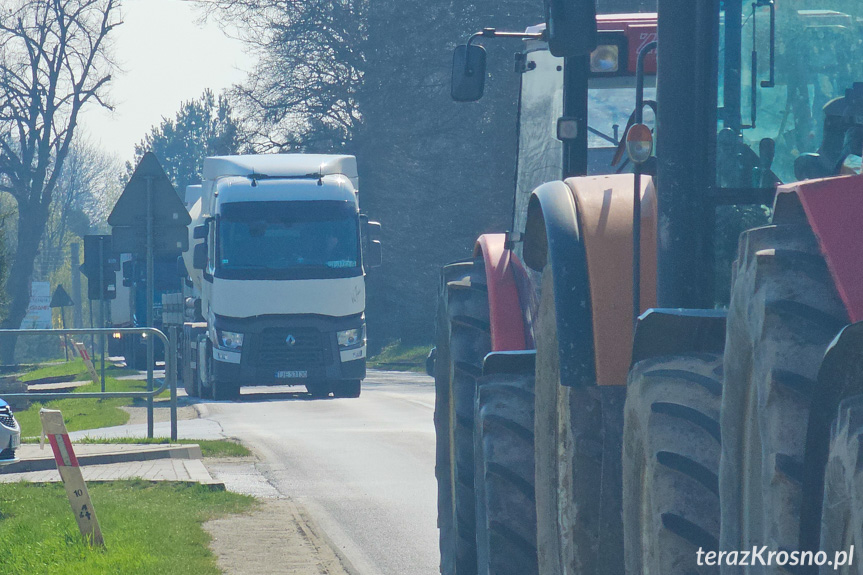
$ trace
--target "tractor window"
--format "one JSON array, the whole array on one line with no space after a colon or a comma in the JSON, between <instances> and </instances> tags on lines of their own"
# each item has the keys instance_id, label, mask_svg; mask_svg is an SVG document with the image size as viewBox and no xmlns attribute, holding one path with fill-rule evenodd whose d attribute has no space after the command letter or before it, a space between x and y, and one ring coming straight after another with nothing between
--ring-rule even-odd
<instances>
[{"instance_id":1,"label":"tractor window","mask_svg":"<svg viewBox=\"0 0 863 575\"><path fill-rule=\"evenodd\" d=\"M771 7L767 0L724 0L720 19L718 128L717 149L717 185L728 188L771 188L777 183L838 174L848 154L860 157L863 151L859 114L848 113L852 103L836 104L835 100L846 95L856 82L863 82L863 4L857 0L775 0L775 35L771 40ZM774 63L771 75L771 54Z\"/></svg>"},{"instance_id":2,"label":"tractor window","mask_svg":"<svg viewBox=\"0 0 863 575\"><path fill-rule=\"evenodd\" d=\"M545 48L526 53L526 69L522 76L519 118L518 160L516 190L515 230L523 230L527 206L531 192L543 183L560 179L562 172L562 145L556 136L557 119L562 115L563 95L563 59L554 57ZM635 100L635 77L592 78L588 95L588 171L590 175L614 173L619 168L611 165L619 141L623 136L629 118L633 111ZM655 100L655 77L648 77L645 92L645 100ZM652 129L654 121L652 110L646 106L644 119ZM624 163L622 171L630 172L632 167Z\"/></svg>"},{"instance_id":3,"label":"tractor window","mask_svg":"<svg viewBox=\"0 0 863 575\"><path fill-rule=\"evenodd\" d=\"M563 75L562 71L563 59L554 57L545 49L526 52L525 71L522 76L518 126L519 134L514 229L523 231L529 198L532 191L543 183L560 179L562 172L562 144L556 137L557 120L562 114Z\"/></svg>"},{"instance_id":4,"label":"tractor window","mask_svg":"<svg viewBox=\"0 0 863 575\"><path fill-rule=\"evenodd\" d=\"M777 184L835 175L859 165L863 149L863 83L855 89L855 82L863 82L863 3L858 0L773 0L775 14L771 16L771 3L765 0L723 0L721 4L718 64L718 124L716 146L716 187L742 192L741 197L772 190ZM717 207L715 240L717 305L727 304L730 272L740 231L769 222L770 206L749 204ZM771 19L776 33L771 38Z\"/></svg>"}]
</instances>

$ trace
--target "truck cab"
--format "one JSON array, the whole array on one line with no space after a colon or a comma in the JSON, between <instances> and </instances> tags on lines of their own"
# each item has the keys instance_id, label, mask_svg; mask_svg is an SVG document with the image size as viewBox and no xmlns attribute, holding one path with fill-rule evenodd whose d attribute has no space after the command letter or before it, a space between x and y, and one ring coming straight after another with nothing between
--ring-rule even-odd
<instances>
[{"instance_id":1,"label":"truck cab","mask_svg":"<svg viewBox=\"0 0 863 575\"><path fill-rule=\"evenodd\" d=\"M206 325L206 336L197 347L199 392L226 398L238 395L240 385L303 385L314 395L358 396L366 371L365 272L379 263L378 225L360 214L356 162L353 156L288 154L278 155L214 157L205 159L202 195L191 208L191 249L187 254L187 269L200 294L200 313Z\"/></svg>"}]
</instances>

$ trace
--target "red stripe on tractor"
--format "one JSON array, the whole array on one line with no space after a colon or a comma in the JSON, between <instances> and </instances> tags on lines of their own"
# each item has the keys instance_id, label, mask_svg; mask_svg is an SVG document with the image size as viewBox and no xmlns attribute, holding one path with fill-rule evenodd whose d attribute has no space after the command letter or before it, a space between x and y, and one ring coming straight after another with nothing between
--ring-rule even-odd
<instances>
[{"instance_id":1,"label":"red stripe on tractor","mask_svg":"<svg viewBox=\"0 0 863 575\"><path fill-rule=\"evenodd\" d=\"M861 252L863 241L863 176L835 177L792 184L778 188L780 193L796 193L819 243L838 291L852 322L863 321L863 256Z\"/></svg>"},{"instance_id":2,"label":"red stripe on tractor","mask_svg":"<svg viewBox=\"0 0 863 575\"><path fill-rule=\"evenodd\" d=\"M475 253L481 251L484 259L488 292L492 351L518 351L526 349L524 325L516 280L513 268L514 255L506 246L506 234L485 234L478 239Z\"/></svg>"}]
</instances>

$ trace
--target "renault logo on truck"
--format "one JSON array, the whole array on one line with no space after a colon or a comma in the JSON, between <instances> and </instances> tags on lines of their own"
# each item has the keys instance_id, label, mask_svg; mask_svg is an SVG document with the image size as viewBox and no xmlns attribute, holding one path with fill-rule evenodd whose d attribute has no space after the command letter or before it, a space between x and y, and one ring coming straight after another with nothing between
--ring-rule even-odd
<instances>
[{"instance_id":1,"label":"renault logo on truck","mask_svg":"<svg viewBox=\"0 0 863 575\"><path fill-rule=\"evenodd\" d=\"M292 335L289 334L285 340L288 345L293 346L296 344L296 338Z\"/></svg>"}]
</instances>

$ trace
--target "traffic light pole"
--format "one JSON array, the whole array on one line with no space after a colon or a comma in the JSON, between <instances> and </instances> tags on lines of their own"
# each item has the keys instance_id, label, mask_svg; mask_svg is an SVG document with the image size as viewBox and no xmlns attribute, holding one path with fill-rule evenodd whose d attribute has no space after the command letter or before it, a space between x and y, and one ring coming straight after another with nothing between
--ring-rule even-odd
<instances>
[{"instance_id":1,"label":"traffic light pole","mask_svg":"<svg viewBox=\"0 0 863 575\"><path fill-rule=\"evenodd\" d=\"M99 328L105 328L104 298L105 280L105 273L104 264L105 260L104 247L104 237L99 237L99 288L100 292L99 305ZM105 393L105 338L104 333L100 337L100 366L101 392Z\"/></svg>"},{"instance_id":2,"label":"traffic light pole","mask_svg":"<svg viewBox=\"0 0 863 575\"><path fill-rule=\"evenodd\" d=\"M146 282L147 298L147 327L154 327L153 311L154 305L154 232L153 177L146 177L146 197L147 213L146 228L147 232L146 241L146 270L147 278ZM153 337L146 337L147 366L147 392L154 390L153 372L154 360ZM148 429L147 427L148 438L153 438L154 434L153 423L153 398L151 394L147 400Z\"/></svg>"}]
</instances>

